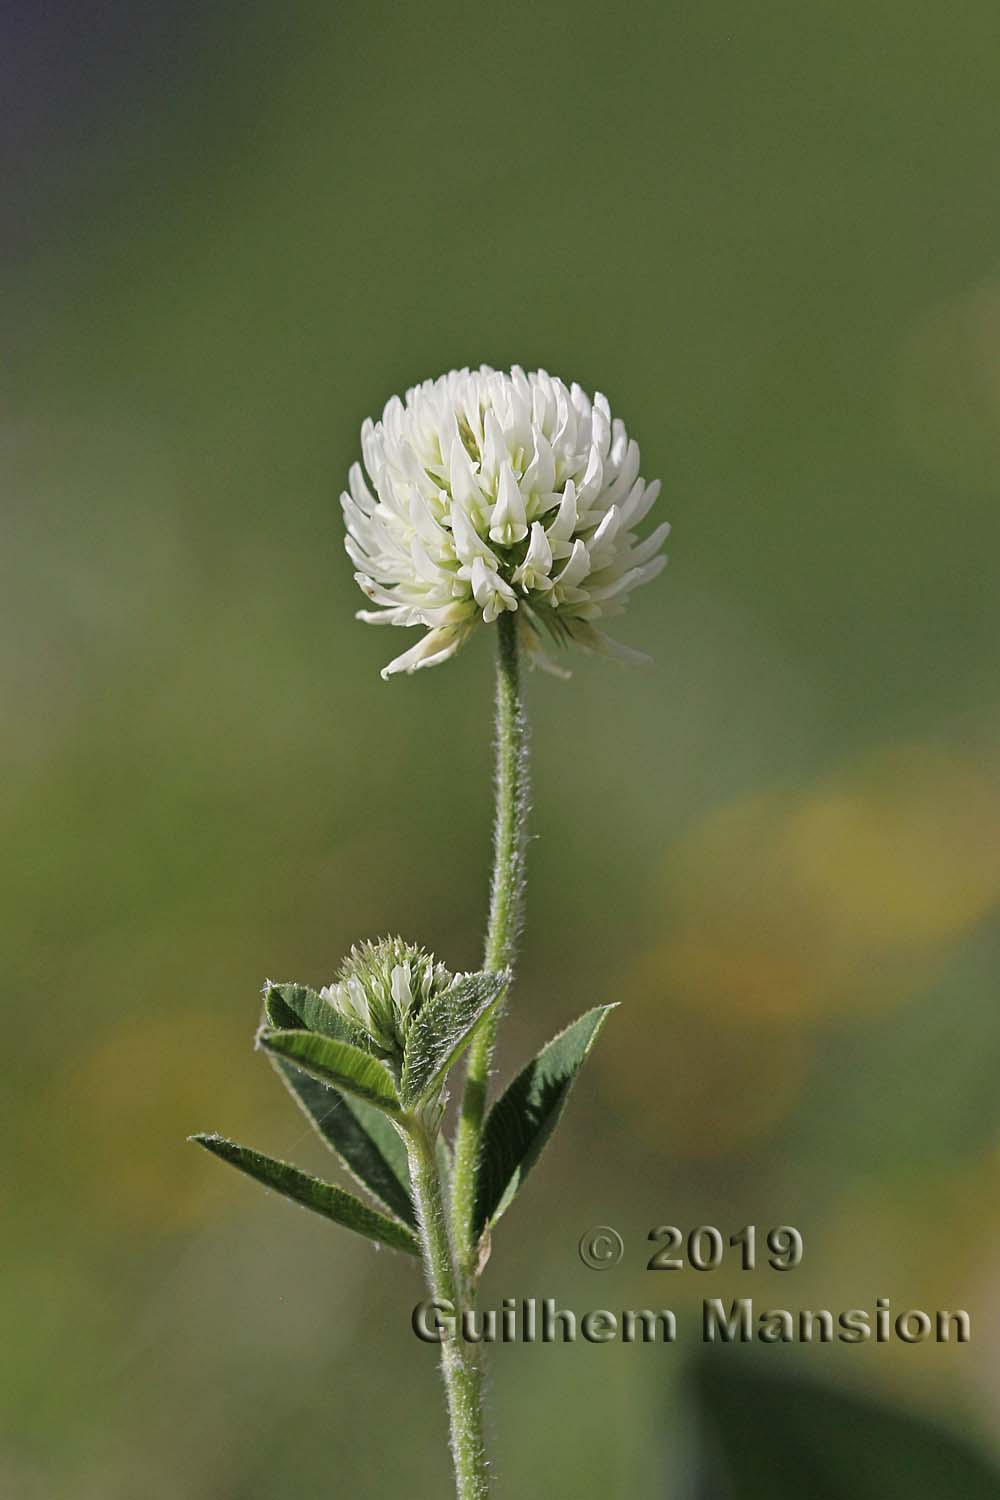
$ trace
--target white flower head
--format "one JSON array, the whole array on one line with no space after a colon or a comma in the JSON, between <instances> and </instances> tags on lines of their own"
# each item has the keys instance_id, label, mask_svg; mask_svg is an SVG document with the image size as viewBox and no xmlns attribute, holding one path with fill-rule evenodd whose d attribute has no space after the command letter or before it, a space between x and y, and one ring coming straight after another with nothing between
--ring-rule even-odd
<instances>
[{"instance_id":1,"label":"white flower head","mask_svg":"<svg viewBox=\"0 0 1000 1500\"><path fill-rule=\"evenodd\" d=\"M428 627L418 643L383 669L383 677L434 665L455 655L481 620L489 624L505 612L515 612L529 660L558 671L539 649L542 627L560 644L571 640L591 650L631 658L639 655L608 639L592 622L622 613L631 592L657 575L667 563L661 548L671 528L663 522L642 540L636 532L659 494L659 481L647 484L639 473L639 449L599 392L593 398L541 370L527 374L516 365L508 375L485 367L453 371L390 399L379 422L366 421L361 433L364 468L353 464L342 501L347 529L345 544L362 591L377 608L358 612L365 622Z\"/></svg>"},{"instance_id":2,"label":"white flower head","mask_svg":"<svg viewBox=\"0 0 1000 1500\"><path fill-rule=\"evenodd\" d=\"M362 1032L373 1051L389 1059L401 1057L412 1021L430 998L451 985L454 976L428 952L395 937L388 937L375 942L364 942L352 948L335 982L319 991L352 1026Z\"/></svg>"}]
</instances>

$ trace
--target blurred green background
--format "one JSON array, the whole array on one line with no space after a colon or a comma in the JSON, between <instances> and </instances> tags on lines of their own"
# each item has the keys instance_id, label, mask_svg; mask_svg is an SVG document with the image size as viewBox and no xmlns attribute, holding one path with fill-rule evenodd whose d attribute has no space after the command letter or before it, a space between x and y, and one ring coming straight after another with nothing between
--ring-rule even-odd
<instances>
[{"instance_id":1,"label":"blurred green background","mask_svg":"<svg viewBox=\"0 0 1000 1500\"><path fill-rule=\"evenodd\" d=\"M328 1173L331 1166L251 1042L264 977L325 983L352 939L393 929L430 944L453 968L476 965L485 904L489 833L491 661L487 632L446 668L385 685L377 668L409 638L361 627L336 503L364 418L409 384L459 364L538 365L607 393L665 486L657 511L674 523L671 569L636 601L618 634L657 658L645 675L578 657L570 684L531 679L536 809L523 973L500 1051L506 1072L587 1005L623 1001L582 1079L557 1142L499 1234L485 1295L552 1295L573 1308L672 1305L693 1338L701 1297L752 1295L763 1305L968 1307L973 1344L766 1350L769 1371L821 1377L931 1415L988 1446L1000 1409L994 1338L998 1311L1000 703L997 686L1000 411L1000 73L995 4L920 0L808 5L508 5L62 3L4 10L6 371L0 818L7 996L1 1491L20 1500L289 1500L326 1494L444 1496L449 1484L435 1356L408 1329L419 1272L257 1190L184 1142L209 1128ZM493 1361L494 1452L508 1497L682 1495L690 1450L685 1348L500 1348ZM807 1252L795 1273L649 1275L646 1230L666 1224L797 1224ZM576 1240L593 1222L618 1226L627 1260L601 1277L578 1263Z\"/></svg>"}]
</instances>

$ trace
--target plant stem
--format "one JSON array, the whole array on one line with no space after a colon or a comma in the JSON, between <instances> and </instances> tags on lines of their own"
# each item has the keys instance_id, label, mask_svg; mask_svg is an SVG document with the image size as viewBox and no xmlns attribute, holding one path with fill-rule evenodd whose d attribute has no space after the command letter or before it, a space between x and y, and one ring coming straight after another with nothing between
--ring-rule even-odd
<instances>
[{"instance_id":1,"label":"plant stem","mask_svg":"<svg viewBox=\"0 0 1000 1500\"><path fill-rule=\"evenodd\" d=\"M528 729L520 691L516 614L507 611L499 616L496 679L496 800L493 875L483 969L494 972L512 967L523 917L525 848L529 790ZM487 1089L499 1015L497 1007L484 1022L470 1046L463 1099L456 1135L452 1195L452 1219L456 1258L463 1295L473 1292L476 1272L475 1202Z\"/></svg>"},{"instance_id":2,"label":"plant stem","mask_svg":"<svg viewBox=\"0 0 1000 1500\"><path fill-rule=\"evenodd\" d=\"M441 1343L441 1361L447 1395L451 1445L458 1500L488 1500L489 1476L483 1429L482 1385L479 1368L467 1356L461 1342L455 1336ZM434 1145L418 1125L406 1134L411 1177L418 1214L428 1285L435 1301L448 1304L459 1314L461 1310Z\"/></svg>"}]
</instances>

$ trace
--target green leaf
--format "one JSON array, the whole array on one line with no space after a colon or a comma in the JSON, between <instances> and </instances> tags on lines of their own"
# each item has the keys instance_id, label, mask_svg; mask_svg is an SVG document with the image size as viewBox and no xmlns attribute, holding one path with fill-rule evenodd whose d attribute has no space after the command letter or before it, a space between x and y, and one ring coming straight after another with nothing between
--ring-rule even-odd
<instances>
[{"instance_id":1,"label":"green leaf","mask_svg":"<svg viewBox=\"0 0 1000 1500\"><path fill-rule=\"evenodd\" d=\"M350 1194L323 1182L292 1166L213 1134L197 1134L190 1139L246 1174L286 1197L374 1241L415 1256L420 1254L419 1242L409 1229L368 1207Z\"/></svg>"},{"instance_id":2,"label":"green leaf","mask_svg":"<svg viewBox=\"0 0 1000 1500\"><path fill-rule=\"evenodd\" d=\"M365 1051L365 1037L360 1028L353 1026L320 994L307 986L291 983L267 984L264 995L265 1011L269 1026L280 1030L305 1029L335 1040L347 1042Z\"/></svg>"},{"instance_id":3,"label":"green leaf","mask_svg":"<svg viewBox=\"0 0 1000 1500\"><path fill-rule=\"evenodd\" d=\"M479 973L460 976L445 990L439 993L420 1010L410 1030L405 1047L400 1093L405 1106L412 1107L437 1088L470 1039L477 1024L500 999L509 983L509 972Z\"/></svg>"},{"instance_id":4,"label":"green leaf","mask_svg":"<svg viewBox=\"0 0 1000 1500\"><path fill-rule=\"evenodd\" d=\"M772 1374L758 1361L720 1350L700 1358L695 1386L703 1444L699 1493L723 1493L735 1500L876 1500L905 1495L908 1500L1000 1500L1000 1473L983 1455L951 1433L910 1413L820 1384Z\"/></svg>"},{"instance_id":5,"label":"green leaf","mask_svg":"<svg viewBox=\"0 0 1000 1500\"><path fill-rule=\"evenodd\" d=\"M281 991L286 986L273 986L269 985L265 986L263 995L266 1024L273 1029L284 1030L302 1028L303 1023L298 1015L290 1009L282 996Z\"/></svg>"},{"instance_id":6,"label":"green leaf","mask_svg":"<svg viewBox=\"0 0 1000 1500\"><path fill-rule=\"evenodd\" d=\"M318 1132L358 1183L369 1191L380 1204L404 1223L416 1228L417 1220L410 1190L406 1149L396 1130L380 1109L360 1099L340 1092L301 1071L282 1058L272 1056L270 1060Z\"/></svg>"},{"instance_id":7,"label":"green leaf","mask_svg":"<svg viewBox=\"0 0 1000 1500\"><path fill-rule=\"evenodd\" d=\"M544 1148L557 1123L574 1080L613 1005L592 1008L548 1043L515 1079L489 1112L485 1128L476 1215L477 1232L498 1219L509 1205Z\"/></svg>"},{"instance_id":8,"label":"green leaf","mask_svg":"<svg viewBox=\"0 0 1000 1500\"><path fill-rule=\"evenodd\" d=\"M391 1076L386 1068L374 1057L349 1043L303 1030L275 1030L264 1027L258 1034L258 1042L265 1050L282 1057L304 1072L319 1080L371 1103L390 1114L399 1114L399 1098Z\"/></svg>"}]
</instances>

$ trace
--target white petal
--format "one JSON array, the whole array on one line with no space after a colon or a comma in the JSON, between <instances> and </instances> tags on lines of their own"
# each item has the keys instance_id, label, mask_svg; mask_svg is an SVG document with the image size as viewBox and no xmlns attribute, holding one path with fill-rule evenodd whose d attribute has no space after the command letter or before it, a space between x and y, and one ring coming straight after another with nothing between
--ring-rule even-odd
<instances>
[{"instance_id":1,"label":"white petal","mask_svg":"<svg viewBox=\"0 0 1000 1500\"><path fill-rule=\"evenodd\" d=\"M482 461L482 470L491 482L496 480L502 463L510 460L503 432L492 408L486 412L484 419L484 441Z\"/></svg>"},{"instance_id":2,"label":"white petal","mask_svg":"<svg viewBox=\"0 0 1000 1500\"><path fill-rule=\"evenodd\" d=\"M553 560L552 551L544 529L538 521L532 524L528 550L523 563L513 574L514 581L519 584L526 590L549 590L552 586L550 576Z\"/></svg>"},{"instance_id":3,"label":"white petal","mask_svg":"<svg viewBox=\"0 0 1000 1500\"><path fill-rule=\"evenodd\" d=\"M482 610L484 621L490 623L497 618L498 614L506 610L517 610L517 598L514 592L498 573L488 568L482 558L477 557L472 564L471 580L474 597Z\"/></svg>"},{"instance_id":4,"label":"white petal","mask_svg":"<svg viewBox=\"0 0 1000 1500\"><path fill-rule=\"evenodd\" d=\"M631 493L628 501L624 518L626 526L631 529L639 525L655 502L659 495L661 487L660 481L656 480L643 487L641 495L633 502Z\"/></svg>"},{"instance_id":5,"label":"white petal","mask_svg":"<svg viewBox=\"0 0 1000 1500\"><path fill-rule=\"evenodd\" d=\"M600 492L604 478L604 465L596 446L591 446L587 467L582 481L579 488L578 499L586 508Z\"/></svg>"},{"instance_id":6,"label":"white petal","mask_svg":"<svg viewBox=\"0 0 1000 1500\"><path fill-rule=\"evenodd\" d=\"M461 509L455 509L452 514L453 535L456 553L462 563L471 564L476 557L484 558L495 567L499 566L498 560L488 545L478 534L469 519Z\"/></svg>"},{"instance_id":7,"label":"white petal","mask_svg":"<svg viewBox=\"0 0 1000 1500\"><path fill-rule=\"evenodd\" d=\"M390 986L393 999L400 1011L405 1014L409 1011L413 1003L410 968L408 963L395 965L391 973Z\"/></svg>"},{"instance_id":8,"label":"white petal","mask_svg":"<svg viewBox=\"0 0 1000 1500\"><path fill-rule=\"evenodd\" d=\"M665 522L660 525L644 540L638 543L632 550L627 559L630 566L643 564L659 553L660 549L670 533L671 527L669 523Z\"/></svg>"},{"instance_id":9,"label":"white petal","mask_svg":"<svg viewBox=\"0 0 1000 1500\"><path fill-rule=\"evenodd\" d=\"M555 482L555 463L552 448L542 431L538 431L535 438L535 454L522 480L524 493L534 495L549 494L553 489Z\"/></svg>"},{"instance_id":10,"label":"white petal","mask_svg":"<svg viewBox=\"0 0 1000 1500\"><path fill-rule=\"evenodd\" d=\"M567 480L565 491L557 513L546 529L550 541L569 541L576 527L578 518L576 489L572 480Z\"/></svg>"},{"instance_id":11,"label":"white petal","mask_svg":"<svg viewBox=\"0 0 1000 1500\"><path fill-rule=\"evenodd\" d=\"M365 481L361 467L356 461L349 470L349 486L351 494L359 509L369 515L374 511L376 503Z\"/></svg>"},{"instance_id":12,"label":"white petal","mask_svg":"<svg viewBox=\"0 0 1000 1500\"><path fill-rule=\"evenodd\" d=\"M402 672L411 673L419 669L439 664L454 655L468 637L469 629L461 627L449 627L430 631L408 651L393 660L379 674L386 680L391 676Z\"/></svg>"},{"instance_id":13,"label":"white petal","mask_svg":"<svg viewBox=\"0 0 1000 1500\"><path fill-rule=\"evenodd\" d=\"M571 555L556 579L557 584L563 587L573 587L578 585L587 575L590 570L590 563L586 545L580 538L575 541Z\"/></svg>"},{"instance_id":14,"label":"white petal","mask_svg":"<svg viewBox=\"0 0 1000 1500\"><path fill-rule=\"evenodd\" d=\"M509 461L505 460L501 466L497 500L490 517L489 537L500 545L510 546L523 539L527 534L527 529L524 501Z\"/></svg>"},{"instance_id":15,"label":"white petal","mask_svg":"<svg viewBox=\"0 0 1000 1500\"><path fill-rule=\"evenodd\" d=\"M619 528L621 520L621 514L617 507L612 505L606 513L593 536L587 545L591 551L602 544L613 540Z\"/></svg>"},{"instance_id":16,"label":"white petal","mask_svg":"<svg viewBox=\"0 0 1000 1500\"><path fill-rule=\"evenodd\" d=\"M452 497L470 515L477 514L483 505L484 497L476 479L472 461L460 438L456 438L452 444L449 460L449 472Z\"/></svg>"}]
</instances>

